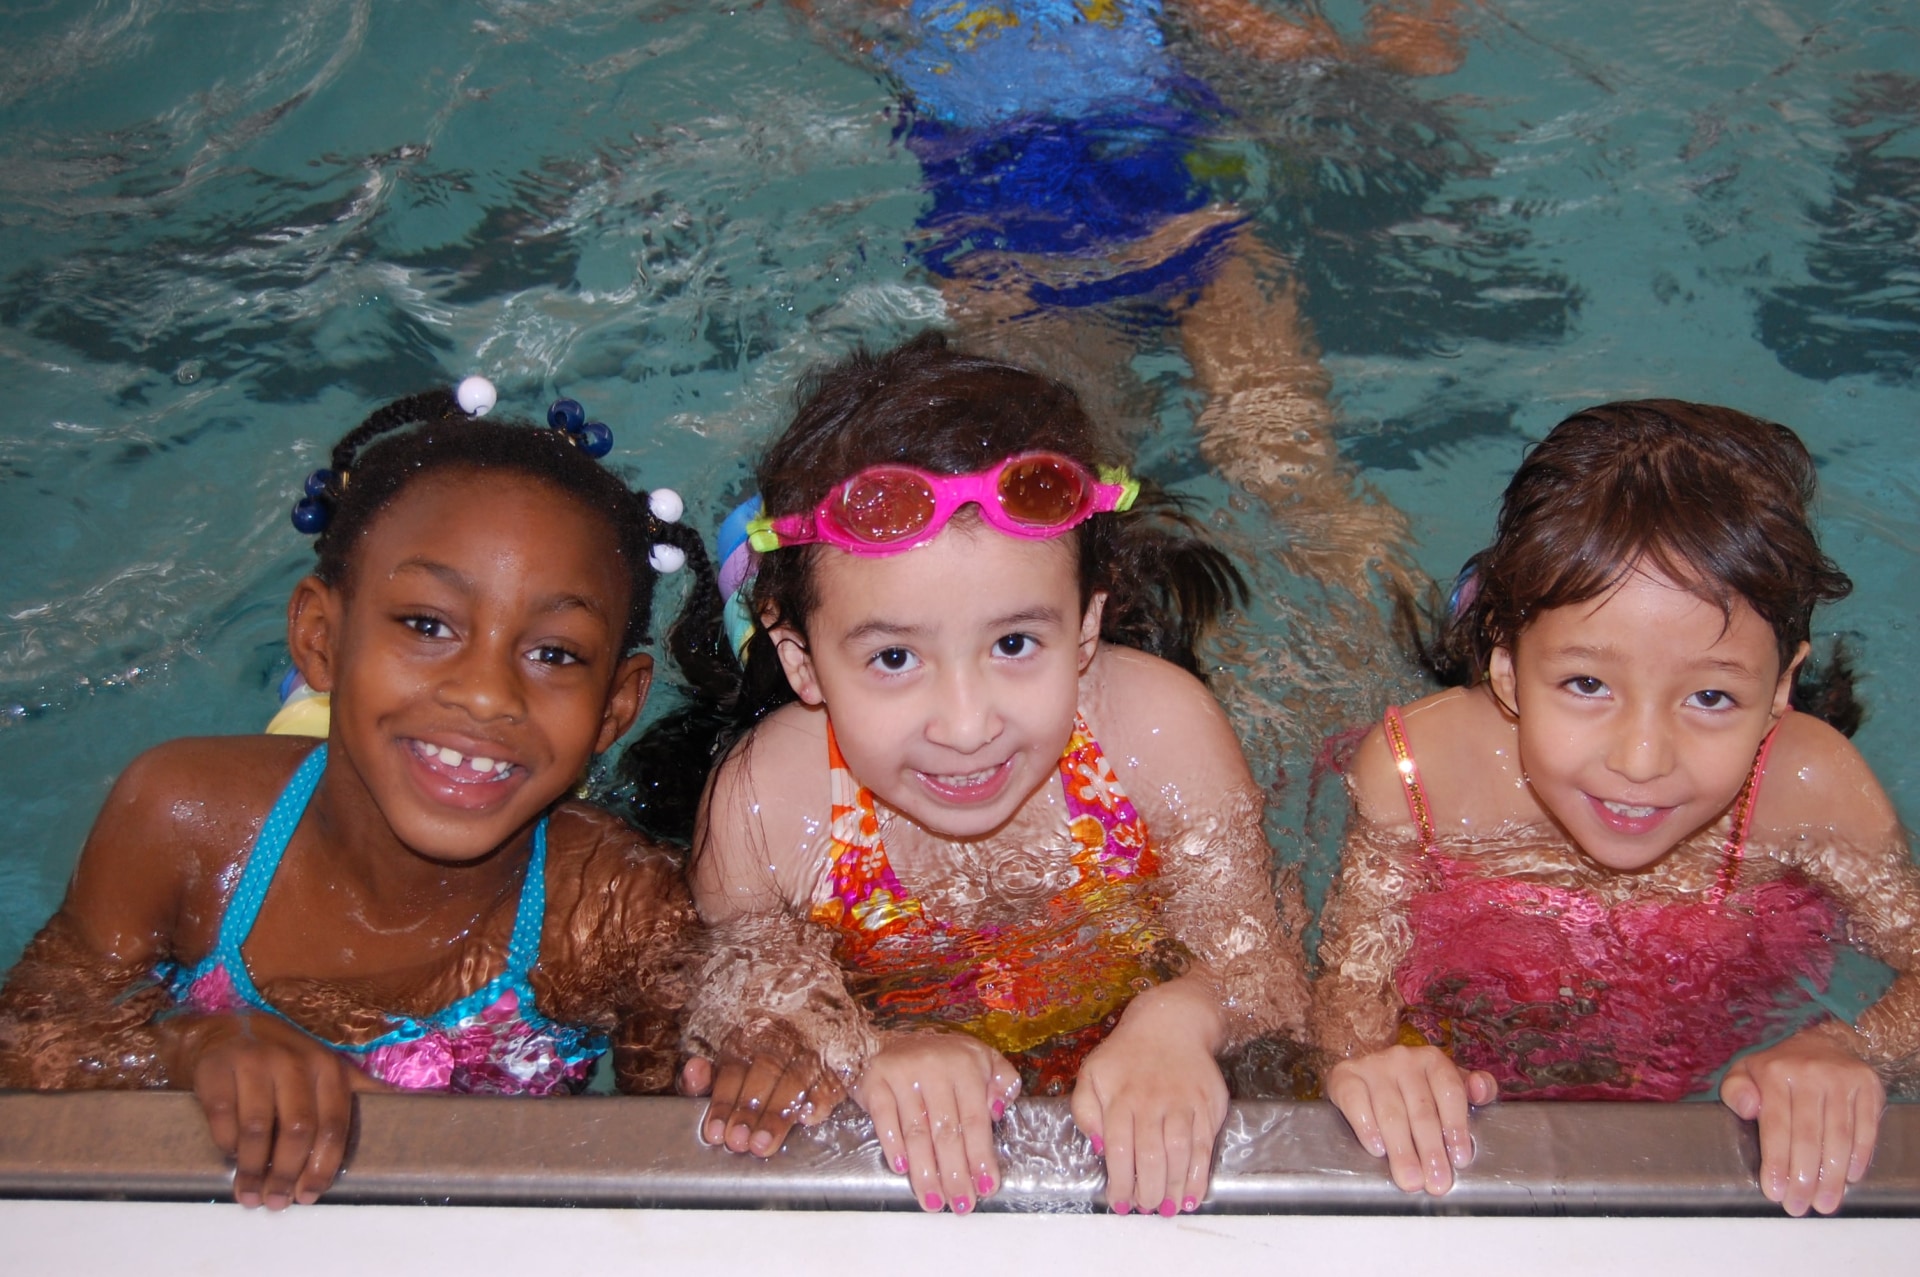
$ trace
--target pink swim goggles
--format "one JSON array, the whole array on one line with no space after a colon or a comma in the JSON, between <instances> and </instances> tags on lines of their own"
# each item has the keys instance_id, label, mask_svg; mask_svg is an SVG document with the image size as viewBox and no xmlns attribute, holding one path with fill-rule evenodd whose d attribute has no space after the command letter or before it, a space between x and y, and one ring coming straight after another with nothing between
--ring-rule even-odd
<instances>
[{"instance_id":1,"label":"pink swim goggles","mask_svg":"<svg viewBox=\"0 0 1920 1277\"><path fill-rule=\"evenodd\" d=\"M1094 514L1127 510L1138 496L1139 484L1122 469L1102 468L1098 478L1075 459L1050 451L1015 455L986 470L958 476L936 474L905 465L870 466L834 487L811 513L755 518L749 526L749 542L756 552L823 542L866 557L891 555L931 543L960 508L977 504L985 521L1003 533L1029 539L1047 539L1063 534Z\"/></svg>"}]
</instances>

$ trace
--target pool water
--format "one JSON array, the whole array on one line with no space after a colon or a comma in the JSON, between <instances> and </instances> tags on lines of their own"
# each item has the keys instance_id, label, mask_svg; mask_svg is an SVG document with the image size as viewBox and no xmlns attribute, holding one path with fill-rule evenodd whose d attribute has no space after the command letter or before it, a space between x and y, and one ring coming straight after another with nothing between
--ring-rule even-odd
<instances>
[{"instance_id":1,"label":"pool water","mask_svg":"<svg viewBox=\"0 0 1920 1277\"><path fill-rule=\"evenodd\" d=\"M0 63L0 637L0 796L14 847L0 859L0 962L9 962L56 903L100 799L130 757L169 736L256 731L275 706L287 592L312 559L286 518L299 481L336 437L387 398L483 371L522 416L566 392L616 429L615 462L652 485L677 486L709 528L743 492L750 448L779 423L798 372L812 362L942 321L942 299L909 251L926 198L890 83L784 7L703 3L44 0L6 5ZM1871 715L1857 740L1905 815L1920 813L1920 764L1899 745L1919 701L1910 601L1920 590L1920 464L1910 452L1920 390L1920 17L1905 3L1484 0L1464 18L1470 55L1455 75L1407 82L1376 72L1275 72L1196 52L1190 61L1230 109L1204 170L1291 262L1331 374L1341 450L1381 495L1412 516L1421 567L1444 580L1480 545L1520 448L1576 406L1664 394L1729 403L1794 425L1821 460L1823 536L1858 588L1816 621L1859 653ZM1284 572L1285 523L1225 486L1195 455L1196 391L1176 333L1142 319L1131 371L1154 408L1135 438L1144 472L1196 497L1253 580L1257 603L1217 648L1221 687L1271 792L1274 845L1323 890L1345 807L1315 763L1325 736L1420 688L1390 644L1346 641L1378 607ZM1877 985L1860 962L1835 996L1854 1006ZM1323 6L1343 31L1358 32L1362 5Z\"/></svg>"}]
</instances>

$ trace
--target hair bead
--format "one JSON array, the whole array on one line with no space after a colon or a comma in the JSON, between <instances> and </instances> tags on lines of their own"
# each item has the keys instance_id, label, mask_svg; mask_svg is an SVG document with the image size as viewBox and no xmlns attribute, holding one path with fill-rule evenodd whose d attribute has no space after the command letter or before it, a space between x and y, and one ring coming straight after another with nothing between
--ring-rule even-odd
<instances>
[{"instance_id":1,"label":"hair bead","mask_svg":"<svg viewBox=\"0 0 1920 1277\"><path fill-rule=\"evenodd\" d=\"M550 427L572 434L580 431L586 425L586 415L583 406L576 400L569 398L562 398L553 402L547 413L547 420Z\"/></svg>"},{"instance_id":2,"label":"hair bead","mask_svg":"<svg viewBox=\"0 0 1920 1277\"><path fill-rule=\"evenodd\" d=\"M603 458L611 452L613 445L613 437L611 429L602 422L588 422L572 435L574 442L587 456L597 459Z\"/></svg>"},{"instance_id":3,"label":"hair bead","mask_svg":"<svg viewBox=\"0 0 1920 1277\"><path fill-rule=\"evenodd\" d=\"M678 523L683 516L685 511L685 501L675 490L668 488L655 488L648 497L648 508L655 518L664 523Z\"/></svg>"},{"instance_id":4,"label":"hair bead","mask_svg":"<svg viewBox=\"0 0 1920 1277\"><path fill-rule=\"evenodd\" d=\"M455 399L462 411L473 417L482 417L496 405L498 397L496 388L488 379L475 375L462 380L455 390Z\"/></svg>"},{"instance_id":5,"label":"hair bead","mask_svg":"<svg viewBox=\"0 0 1920 1277\"><path fill-rule=\"evenodd\" d=\"M307 495L298 500L292 508L291 520L295 529L303 535L314 536L324 531L330 520L331 511L326 503L314 495Z\"/></svg>"}]
</instances>

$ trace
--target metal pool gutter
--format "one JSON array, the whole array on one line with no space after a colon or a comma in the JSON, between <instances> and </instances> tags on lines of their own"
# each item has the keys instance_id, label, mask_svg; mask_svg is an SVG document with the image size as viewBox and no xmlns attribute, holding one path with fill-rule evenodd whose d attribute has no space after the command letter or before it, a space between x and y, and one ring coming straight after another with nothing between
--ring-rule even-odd
<instances>
[{"instance_id":1,"label":"metal pool gutter","mask_svg":"<svg viewBox=\"0 0 1920 1277\"><path fill-rule=\"evenodd\" d=\"M695 1137L700 1101L609 1097L527 1100L409 1095L358 1096L358 1130L347 1168L325 1201L335 1203L781 1209L916 1209L904 1180L884 1170L863 1119L836 1118L817 1130L795 1132L783 1154L767 1163L701 1146ZM1205 1212L1246 1214L1777 1215L1757 1189L1754 1129L1715 1104L1507 1103L1476 1114L1477 1161L1443 1199L1399 1193L1326 1103L1241 1103L1231 1107ZM176 1201L216 1201L228 1196L229 1172L208 1138L197 1103L190 1095L152 1092L0 1093L0 1197ZM1005 1186L983 1210L1080 1213L1098 1209L1099 1164L1072 1128L1065 1101L1030 1100L1017 1104L1000 1130ZM1873 1170L1848 1194L1845 1215L1920 1215L1920 1104L1888 1109Z\"/></svg>"}]
</instances>

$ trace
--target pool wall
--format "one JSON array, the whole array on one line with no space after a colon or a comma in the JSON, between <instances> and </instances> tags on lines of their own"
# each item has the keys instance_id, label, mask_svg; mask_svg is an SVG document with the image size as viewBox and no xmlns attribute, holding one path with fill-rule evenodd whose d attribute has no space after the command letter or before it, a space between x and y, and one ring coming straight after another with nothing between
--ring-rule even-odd
<instances>
[{"instance_id":1,"label":"pool wall","mask_svg":"<svg viewBox=\"0 0 1920 1277\"><path fill-rule=\"evenodd\" d=\"M904 1180L884 1170L864 1122L835 1119L818 1130L795 1132L782 1156L765 1162L702 1146L695 1137L700 1100L584 1097L568 1101L362 1095L354 1149L327 1203L364 1205L557 1206L835 1210L916 1210ZM1446 1197L1402 1194L1325 1103L1244 1102L1233 1104L1222 1135L1207 1214L1778 1215L1758 1190L1755 1129L1714 1104L1513 1103L1490 1107L1473 1119L1478 1158ZM230 1174L191 1095L159 1092L31 1093L0 1093L0 1197L214 1202L228 1197ZM1072 1127L1065 1100L1029 1100L1016 1105L1001 1128L1004 1187L983 1210L1082 1213L1099 1209L1100 1165ZM1920 1105L1892 1105L1886 1113L1874 1166L1844 1206L1849 1216L1920 1214Z\"/></svg>"}]
</instances>

